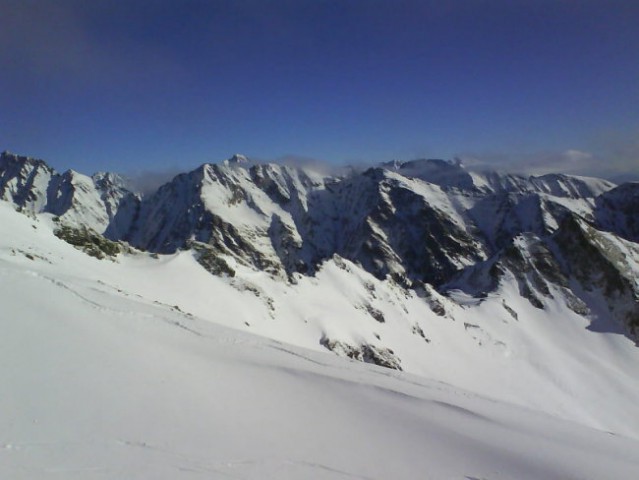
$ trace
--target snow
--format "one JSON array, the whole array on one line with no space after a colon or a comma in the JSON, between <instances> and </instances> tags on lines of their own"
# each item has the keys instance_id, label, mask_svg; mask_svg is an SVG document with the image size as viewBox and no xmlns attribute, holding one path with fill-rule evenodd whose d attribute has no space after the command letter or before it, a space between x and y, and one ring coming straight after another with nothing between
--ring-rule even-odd
<instances>
[{"instance_id":1,"label":"snow","mask_svg":"<svg viewBox=\"0 0 639 480\"><path fill-rule=\"evenodd\" d=\"M215 278L199 266L187 250L155 259L146 254L119 255L115 262L91 258L52 235L53 221L46 213L35 218L15 212L11 205L0 201L0 300L2 304L0 346L0 477L15 479L162 479L189 478L292 479L392 478L511 479L568 478L592 479L633 478L639 470L638 349L622 334L590 331L586 320L567 309L557 294L539 311L518 294L515 280L506 278L498 291L484 300L437 297L447 312L437 316L420 297L387 281L379 280L339 256L329 260L315 277L297 276L293 284L238 265L236 278ZM404 373L337 357L318 343L322 335L355 344L362 342L392 348L401 360ZM384 323L375 320L361 307L367 303L384 313ZM430 342L411 332L418 324ZM516 320L503 305L519 313Z\"/></svg>"},{"instance_id":2,"label":"snow","mask_svg":"<svg viewBox=\"0 0 639 480\"><path fill-rule=\"evenodd\" d=\"M388 176L393 179L399 184L423 197L425 202L437 211L444 212L461 230L467 230L467 224L462 216L453 205L451 199L438 185L433 184L417 179L413 179L397 174L389 172Z\"/></svg>"}]
</instances>

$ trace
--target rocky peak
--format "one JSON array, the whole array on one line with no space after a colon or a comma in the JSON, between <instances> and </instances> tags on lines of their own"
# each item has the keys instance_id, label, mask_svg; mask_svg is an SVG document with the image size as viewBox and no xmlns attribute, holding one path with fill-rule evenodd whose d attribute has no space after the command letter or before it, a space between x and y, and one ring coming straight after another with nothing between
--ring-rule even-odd
<instances>
[{"instance_id":1,"label":"rocky peak","mask_svg":"<svg viewBox=\"0 0 639 480\"><path fill-rule=\"evenodd\" d=\"M42 211L46 203L48 182L56 172L42 160L16 155L6 151L0 154L0 198L15 203L18 207L27 209L36 212Z\"/></svg>"},{"instance_id":2,"label":"rocky peak","mask_svg":"<svg viewBox=\"0 0 639 480\"><path fill-rule=\"evenodd\" d=\"M7 170L17 168L29 167L32 168L43 168L52 172L54 170L47 165L45 161L27 156L17 155L5 150L0 155L0 169Z\"/></svg>"}]
</instances>

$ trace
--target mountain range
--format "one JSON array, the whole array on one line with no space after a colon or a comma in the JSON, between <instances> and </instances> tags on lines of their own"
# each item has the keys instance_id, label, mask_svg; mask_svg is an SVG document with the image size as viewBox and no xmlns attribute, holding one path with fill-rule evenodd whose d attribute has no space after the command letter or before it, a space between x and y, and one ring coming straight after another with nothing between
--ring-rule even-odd
<instances>
[{"instance_id":1,"label":"mountain range","mask_svg":"<svg viewBox=\"0 0 639 480\"><path fill-rule=\"evenodd\" d=\"M53 214L62 226L87 229L112 241L120 241L142 251L165 254L192 248L219 271L229 273L239 264L291 283L300 276L314 276L328 259L344 258L381 280L390 279L403 288L451 297L450 292L462 291L479 299L498 291L502 283L510 281L535 308L545 309L545 300L559 296L568 308L586 318L607 315L633 340L637 340L639 324L639 286L636 273L639 260L639 184L630 182L619 186L605 180L557 174L533 176L468 171L461 163L438 160L395 161L365 169L350 169L333 176L306 168L253 162L238 154L219 164L204 164L190 172L181 174L143 198L129 189L124 178L113 173L99 173L89 177L71 170L60 175L42 161L5 152L0 155L0 197L29 212Z\"/></svg>"}]
</instances>

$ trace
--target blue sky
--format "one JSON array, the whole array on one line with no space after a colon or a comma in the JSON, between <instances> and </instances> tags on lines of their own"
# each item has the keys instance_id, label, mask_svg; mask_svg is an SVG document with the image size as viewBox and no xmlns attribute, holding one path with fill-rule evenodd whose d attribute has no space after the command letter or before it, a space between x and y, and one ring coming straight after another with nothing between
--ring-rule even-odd
<instances>
[{"instance_id":1,"label":"blue sky","mask_svg":"<svg viewBox=\"0 0 639 480\"><path fill-rule=\"evenodd\" d=\"M537 170L552 169L612 176L639 171L639 1L515 0L503 1L303 0L279 1L113 0L0 0L0 148L46 159L58 169L136 171L191 168L203 162L221 160L236 152L267 160L293 155L342 164L428 157L451 158L458 155L471 163L517 168L537 165Z\"/></svg>"}]
</instances>

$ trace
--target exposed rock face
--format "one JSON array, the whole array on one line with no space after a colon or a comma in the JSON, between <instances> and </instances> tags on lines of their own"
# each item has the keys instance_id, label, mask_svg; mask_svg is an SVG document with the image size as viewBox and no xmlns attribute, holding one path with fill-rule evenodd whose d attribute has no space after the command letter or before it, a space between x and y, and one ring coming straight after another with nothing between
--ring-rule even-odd
<instances>
[{"instance_id":1,"label":"exposed rock face","mask_svg":"<svg viewBox=\"0 0 639 480\"><path fill-rule=\"evenodd\" d=\"M595 213L596 221L596 225L601 229L613 232L626 239L635 242L639 242L639 183L634 182L621 185L603 194L597 198Z\"/></svg>"},{"instance_id":2,"label":"exposed rock face","mask_svg":"<svg viewBox=\"0 0 639 480\"><path fill-rule=\"evenodd\" d=\"M127 247L121 243L108 240L96 232L86 227L75 228L67 226L63 226L53 232L57 237L63 240L89 255L101 259L108 257L113 258L127 249Z\"/></svg>"},{"instance_id":3,"label":"exposed rock face","mask_svg":"<svg viewBox=\"0 0 639 480\"><path fill-rule=\"evenodd\" d=\"M210 273L217 276L235 277L235 271L223 258L216 254L214 250L208 245L193 241L186 245L195 252L195 257L198 263Z\"/></svg>"},{"instance_id":4,"label":"exposed rock face","mask_svg":"<svg viewBox=\"0 0 639 480\"><path fill-rule=\"evenodd\" d=\"M341 356L347 357L356 360L374 364L380 366L401 371L401 360L396 357L393 351L387 348L366 344L355 346L339 341L329 339L323 336L320 342L325 348Z\"/></svg>"},{"instance_id":5,"label":"exposed rock face","mask_svg":"<svg viewBox=\"0 0 639 480\"><path fill-rule=\"evenodd\" d=\"M639 246L613 235L598 231L582 218L572 213L565 217L558 229L551 235L541 237L531 234L518 236L486 262L481 262L466 270L445 286L449 289L460 288L479 297L497 289L507 275L515 279L521 296L527 299L537 308L545 308L545 299L552 299L559 295L569 308L578 314L586 316L603 301L610 316L620 324L632 338L637 339L639 323L639 284L636 279L639 268Z\"/></svg>"},{"instance_id":6,"label":"exposed rock face","mask_svg":"<svg viewBox=\"0 0 639 480\"><path fill-rule=\"evenodd\" d=\"M635 340L639 339L639 285L637 274L639 270L639 247L636 243L626 242L613 235L607 235L597 230L575 216L569 216L552 239L565 261L568 272L580 285L588 296L599 296L604 299L612 316L621 323Z\"/></svg>"}]
</instances>

